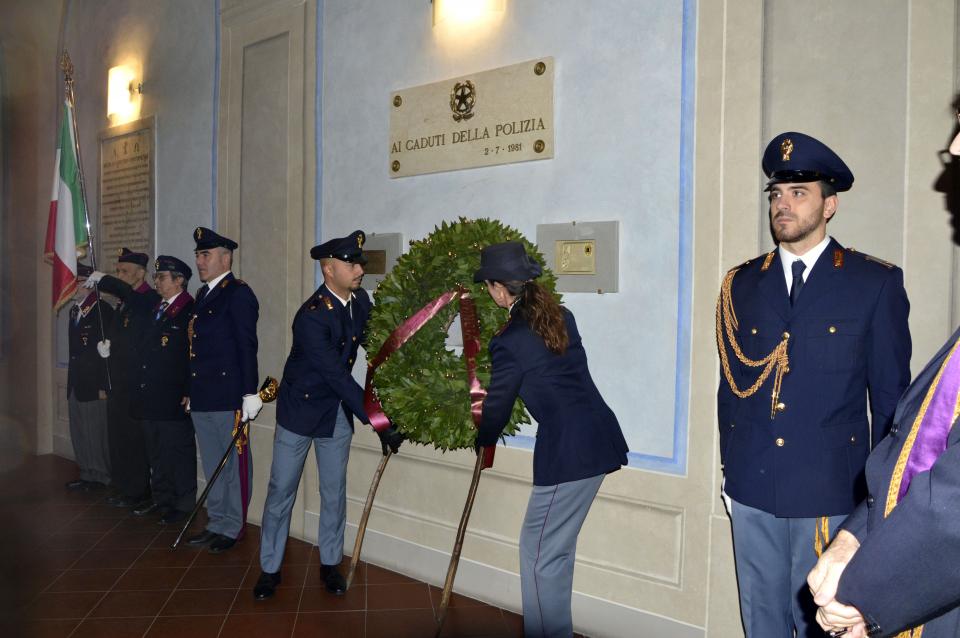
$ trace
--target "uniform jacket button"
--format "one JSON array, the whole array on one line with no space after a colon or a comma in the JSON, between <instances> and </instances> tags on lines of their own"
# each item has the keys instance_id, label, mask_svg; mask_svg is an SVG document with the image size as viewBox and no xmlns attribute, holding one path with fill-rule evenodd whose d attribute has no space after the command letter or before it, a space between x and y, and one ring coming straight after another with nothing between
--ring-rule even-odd
<instances>
[{"instance_id":1,"label":"uniform jacket button","mask_svg":"<svg viewBox=\"0 0 960 638\"><path fill-rule=\"evenodd\" d=\"M874 504L875 500L873 496L872 495L868 495L867 499L866 499L868 507L872 507Z\"/></svg>"},{"instance_id":2,"label":"uniform jacket button","mask_svg":"<svg viewBox=\"0 0 960 638\"><path fill-rule=\"evenodd\" d=\"M224 371L222 371L221 374L221 376L226 376L226 372Z\"/></svg>"},{"instance_id":3,"label":"uniform jacket button","mask_svg":"<svg viewBox=\"0 0 960 638\"><path fill-rule=\"evenodd\" d=\"M782 437L778 437L775 441L775 443L778 447L782 447L785 445L785 441Z\"/></svg>"},{"instance_id":4,"label":"uniform jacket button","mask_svg":"<svg viewBox=\"0 0 960 638\"><path fill-rule=\"evenodd\" d=\"M776 405L776 410L780 412L781 412L785 411L787 407L785 403L783 402L778 402Z\"/></svg>"},{"instance_id":5,"label":"uniform jacket button","mask_svg":"<svg viewBox=\"0 0 960 638\"><path fill-rule=\"evenodd\" d=\"M192 377L196 377L196 372L192 372L191 375Z\"/></svg>"},{"instance_id":6,"label":"uniform jacket button","mask_svg":"<svg viewBox=\"0 0 960 638\"><path fill-rule=\"evenodd\" d=\"M305 393L304 396L305 399L309 399L309 396L311 396L307 393Z\"/></svg>"}]
</instances>

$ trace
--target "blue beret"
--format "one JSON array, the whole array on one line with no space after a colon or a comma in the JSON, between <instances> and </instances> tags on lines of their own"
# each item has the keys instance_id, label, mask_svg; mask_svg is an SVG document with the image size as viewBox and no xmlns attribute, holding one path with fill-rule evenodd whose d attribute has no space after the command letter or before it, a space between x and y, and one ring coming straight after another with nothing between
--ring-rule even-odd
<instances>
[{"instance_id":1,"label":"blue beret","mask_svg":"<svg viewBox=\"0 0 960 638\"><path fill-rule=\"evenodd\" d=\"M184 262L176 257L165 255L159 255L155 262L155 272L170 271L177 272L183 275L185 280L189 280L192 276L192 272L189 266Z\"/></svg>"},{"instance_id":2,"label":"blue beret","mask_svg":"<svg viewBox=\"0 0 960 638\"><path fill-rule=\"evenodd\" d=\"M348 263L358 263L362 265L367 264L367 259L363 254L362 248L365 241L365 235L363 231L357 230L345 237L332 239L322 244L313 247L310 252L312 258L316 260L327 258L335 258Z\"/></svg>"},{"instance_id":3,"label":"blue beret","mask_svg":"<svg viewBox=\"0 0 960 638\"><path fill-rule=\"evenodd\" d=\"M204 250L216 247L222 247L232 251L239 247L237 242L218 234L214 231L208 228L202 227L197 227L193 234L196 245L195 250Z\"/></svg>"},{"instance_id":4,"label":"blue beret","mask_svg":"<svg viewBox=\"0 0 960 638\"><path fill-rule=\"evenodd\" d=\"M819 140L799 132L785 132L775 137L767 146L762 159L763 172L769 179L765 190L770 190L771 186L781 183L804 183L818 181L829 183L837 192L849 190L854 182L854 175L840 157Z\"/></svg>"}]
</instances>

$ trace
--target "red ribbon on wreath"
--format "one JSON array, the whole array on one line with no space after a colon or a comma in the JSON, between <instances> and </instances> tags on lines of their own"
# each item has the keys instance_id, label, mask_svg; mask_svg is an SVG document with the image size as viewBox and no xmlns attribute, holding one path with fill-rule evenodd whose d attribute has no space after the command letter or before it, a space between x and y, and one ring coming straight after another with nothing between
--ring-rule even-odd
<instances>
[{"instance_id":1,"label":"red ribbon on wreath","mask_svg":"<svg viewBox=\"0 0 960 638\"><path fill-rule=\"evenodd\" d=\"M459 300L464 359L470 392L471 414L475 427L479 428L482 417L482 404L486 394L476 375L476 357L480 350L479 325L475 304L468 289L461 287L455 290L447 291L431 301L393 330L374 357L368 364L365 386L364 406L373 428L378 432L390 428L390 421L383 409L373 389L373 379L377 368L421 329L429 320L433 318L445 307L454 300ZM495 446L483 447L483 470L493 465Z\"/></svg>"}]
</instances>

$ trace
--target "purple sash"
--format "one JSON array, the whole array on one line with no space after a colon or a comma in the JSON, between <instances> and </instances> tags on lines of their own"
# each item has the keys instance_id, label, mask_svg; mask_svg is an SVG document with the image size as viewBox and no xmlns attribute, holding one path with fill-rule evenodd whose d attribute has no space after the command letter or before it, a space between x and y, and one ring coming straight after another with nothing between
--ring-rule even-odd
<instances>
[{"instance_id":1,"label":"purple sash","mask_svg":"<svg viewBox=\"0 0 960 638\"><path fill-rule=\"evenodd\" d=\"M908 437L907 445L911 446L897 495L897 504L905 496L912 479L916 474L929 470L941 454L945 451L949 432L958 414L958 399L960 399L960 356L955 356L960 340L952 348L930 388L918 414L919 428L916 420L909 436L915 436L911 445Z\"/></svg>"}]
</instances>

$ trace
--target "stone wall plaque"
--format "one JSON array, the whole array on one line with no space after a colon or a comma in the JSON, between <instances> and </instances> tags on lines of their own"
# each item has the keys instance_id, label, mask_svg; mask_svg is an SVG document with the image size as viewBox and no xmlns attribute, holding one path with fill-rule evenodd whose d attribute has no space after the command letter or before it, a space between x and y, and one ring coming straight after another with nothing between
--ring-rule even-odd
<instances>
[{"instance_id":1,"label":"stone wall plaque","mask_svg":"<svg viewBox=\"0 0 960 638\"><path fill-rule=\"evenodd\" d=\"M151 117L104 130L100 133L98 200L99 233L97 239L99 245L98 268L108 272L112 270L120 248L126 247L135 252L144 252L154 259L155 199L155 120Z\"/></svg>"},{"instance_id":2,"label":"stone wall plaque","mask_svg":"<svg viewBox=\"0 0 960 638\"><path fill-rule=\"evenodd\" d=\"M554 154L553 102L554 58L546 57L425 85L395 91L390 96L390 138L387 170L391 178L551 158Z\"/></svg>"}]
</instances>

